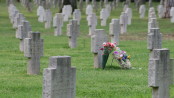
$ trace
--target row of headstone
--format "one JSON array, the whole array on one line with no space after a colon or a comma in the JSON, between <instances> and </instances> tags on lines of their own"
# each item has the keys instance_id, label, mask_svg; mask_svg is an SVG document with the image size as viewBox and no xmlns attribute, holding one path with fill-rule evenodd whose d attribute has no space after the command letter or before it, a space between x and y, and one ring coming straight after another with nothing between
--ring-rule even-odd
<instances>
[{"instance_id":1,"label":"row of headstone","mask_svg":"<svg viewBox=\"0 0 174 98\"><path fill-rule=\"evenodd\" d=\"M39 74L40 72L40 56L44 55L43 54L43 39L40 39L40 33L36 32L32 32L31 29L31 27L29 23L25 18L23 14L19 13L19 12L16 7L12 4L8 6L9 16L10 19L13 25L13 29L14 27L16 30L16 38L20 39L20 43L19 47L20 51L24 52L24 56L28 58L27 74Z\"/></svg>"},{"instance_id":2,"label":"row of headstone","mask_svg":"<svg viewBox=\"0 0 174 98\"><path fill-rule=\"evenodd\" d=\"M148 41L147 48L148 49L150 50L149 60L148 71L148 86L151 87L152 87L152 98L170 98L169 89L170 85L173 84L174 66L174 59L170 59L170 54L168 49L164 48L162 48L162 35L160 32L156 18L155 10L152 6L149 10L148 34L147 41Z\"/></svg>"},{"instance_id":3,"label":"row of headstone","mask_svg":"<svg viewBox=\"0 0 174 98\"><path fill-rule=\"evenodd\" d=\"M71 58L68 56L54 56L50 58L50 65L48 68L44 69L43 78L43 90L42 97L45 98L53 98L57 97L64 98L75 98L76 90L76 68L72 67L71 66ZM22 40L23 46L22 45L21 48L24 52L24 56L28 58L27 74L39 74L40 72L40 57L43 56L43 39L40 38L40 33L38 32L32 32L28 21L26 21L24 16L20 13L17 10L17 12L14 19L13 17L14 13L12 11L16 12L16 10L12 10L12 8L16 8L15 6L10 5L9 8L9 15L12 22L13 23L15 23L15 27L17 27L16 36L18 38ZM71 23L69 27L72 29L70 33L74 33L72 34L70 34L72 39L75 39L71 36L75 33L77 34L76 29L73 29L77 27L77 20L76 20L73 22Z\"/></svg>"}]
</instances>

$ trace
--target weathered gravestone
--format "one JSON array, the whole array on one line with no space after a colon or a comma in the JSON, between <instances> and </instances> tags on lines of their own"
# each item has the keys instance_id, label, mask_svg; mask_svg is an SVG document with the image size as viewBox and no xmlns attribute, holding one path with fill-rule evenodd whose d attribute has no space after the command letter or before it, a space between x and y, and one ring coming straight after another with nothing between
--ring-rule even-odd
<instances>
[{"instance_id":1,"label":"weathered gravestone","mask_svg":"<svg viewBox=\"0 0 174 98\"><path fill-rule=\"evenodd\" d=\"M64 5L63 10L62 8L62 13L64 17L64 21L69 21L67 20L71 17L72 9L71 5Z\"/></svg>"},{"instance_id":2,"label":"weathered gravestone","mask_svg":"<svg viewBox=\"0 0 174 98\"><path fill-rule=\"evenodd\" d=\"M25 38L24 43L24 56L28 58L28 63L27 74L39 74L40 70L40 57L43 56L43 39L40 39L40 33L38 32L32 32L32 30L29 34L29 38Z\"/></svg>"},{"instance_id":3,"label":"weathered gravestone","mask_svg":"<svg viewBox=\"0 0 174 98\"><path fill-rule=\"evenodd\" d=\"M75 11L73 13L73 19L76 19L77 20L79 25L80 25L81 15L80 9L75 9Z\"/></svg>"},{"instance_id":4,"label":"weathered gravestone","mask_svg":"<svg viewBox=\"0 0 174 98\"><path fill-rule=\"evenodd\" d=\"M163 5L159 5L157 11L158 9L158 14L159 18L162 18L164 14L164 9Z\"/></svg>"},{"instance_id":5,"label":"weathered gravestone","mask_svg":"<svg viewBox=\"0 0 174 98\"><path fill-rule=\"evenodd\" d=\"M13 28L17 28L15 26L15 22L17 21L15 21L17 16L18 16L19 11L17 10L15 10L12 16L13 16L12 19Z\"/></svg>"},{"instance_id":6,"label":"weathered gravestone","mask_svg":"<svg viewBox=\"0 0 174 98\"><path fill-rule=\"evenodd\" d=\"M131 25L132 15L132 9L131 8L127 8L125 11L126 14L127 12L128 18L128 25Z\"/></svg>"},{"instance_id":7,"label":"weathered gravestone","mask_svg":"<svg viewBox=\"0 0 174 98\"><path fill-rule=\"evenodd\" d=\"M162 35L159 30L159 28L151 28L149 34L148 32L147 41L147 49L149 49L151 51L155 49L161 49L162 47Z\"/></svg>"},{"instance_id":8,"label":"weathered gravestone","mask_svg":"<svg viewBox=\"0 0 174 98\"><path fill-rule=\"evenodd\" d=\"M151 18L156 18L156 15L154 7L150 7L152 8L149 8L148 14L148 18L149 20L147 21L150 21Z\"/></svg>"},{"instance_id":9,"label":"weathered gravestone","mask_svg":"<svg viewBox=\"0 0 174 98\"><path fill-rule=\"evenodd\" d=\"M108 17L109 17L111 12L111 8L110 4L106 4L108 5L105 5L105 7L108 11Z\"/></svg>"},{"instance_id":10,"label":"weathered gravestone","mask_svg":"<svg viewBox=\"0 0 174 98\"><path fill-rule=\"evenodd\" d=\"M50 58L50 62L49 67L44 69L43 76L43 89L42 98L75 98L76 92L76 69L75 67L71 67L71 57L67 56L53 56L51 57Z\"/></svg>"},{"instance_id":11,"label":"weathered gravestone","mask_svg":"<svg viewBox=\"0 0 174 98\"><path fill-rule=\"evenodd\" d=\"M125 12L128 7L129 9L129 7L126 3L123 8L123 12Z\"/></svg>"},{"instance_id":12,"label":"weathered gravestone","mask_svg":"<svg viewBox=\"0 0 174 98\"><path fill-rule=\"evenodd\" d=\"M150 29L153 28L158 28L158 23L156 18L151 18L149 22L148 23L148 33L150 33Z\"/></svg>"},{"instance_id":13,"label":"weathered gravestone","mask_svg":"<svg viewBox=\"0 0 174 98\"><path fill-rule=\"evenodd\" d=\"M174 59L170 59L170 57L169 50L164 48L165 49L154 49L151 56L149 60L148 73L148 86L151 87L152 87L152 98L170 98L169 89L169 88L173 81L173 76L172 76L174 69Z\"/></svg>"},{"instance_id":14,"label":"weathered gravestone","mask_svg":"<svg viewBox=\"0 0 174 98\"><path fill-rule=\"evenodd\" d=\"M55 28L54 33L55 36L63 35L62 34L63 21L63 17L62 13L56 13L53 19L53 27Z\"/></svg>"},{"instance_id":15,"label":"weathered gravestone","mask_svg":"<svg viewBox=\"0 0 174 98\"><path fill-rule=\"evenodd\" d=\"M123 12L122 12L120 16L120 22L121 30L121 34L123 34L127 32L127 27L128 21L128 17L127 13Z\"/></svg>"},{"instance_id":16,"label":"weathered gravestone","mask_svg":"<svg viewBox=\"0 0 174 98\"><path fill-rule=\"evenodd\" d=\"M95 33L92 37L91 35L91 51L94 55L94 68L102 68L102 57L103 51L101 50L103 43L108 41L107 35L106 35L104 30L102 29L97 29L96 28Z\"/></svg>"},{"instance_id":17,"label":"weathered gravestone","mask_svg":"<svg viewBox=\"0 0 174 98\"><path fill-rule=\"evenodd\" d=\"M41 6L39 6L37 10L38 21L40 22L44 22L45 9Z\"/></svg>"},{"instance_id":18,"label":"weathered gravestone","mask_svg":"<svg viewBox=\"0 0 174 98\"><path fill-rule=\"evenodd\" d=\"M93 35L95 31L97 24L97 17L95 13L92 14L87 17L89 29L89 35Z\"/></svg>"},{"instance_id":19,"label":"weathered gravestone","mask_svg":"<svg viewBox=\"0 0 174 98\"><path fill-rule=\"evenodd\" d=\"M79 28L78 21L76 20L70 20L69 24L67 24L67 35L69 38L69 47L71 48L75 48L77 45L77 38L80 32L79 33Z\"/></svg>"},{"instance_id":20,"label":"weathered gravestone","mask_svg":"<svg viewBox=\"0 0 174 98\"><path fill-rule=\"evenodd\" d=\"M108 4L108 0L104 0L104 4L107 5Z\"/></svg>"},{"instance_id":21,"label":"weathered gravestone","mask_svg":"<svg viewBox=\"0 0 174 98\"><path fill-rule=\"evenodd\" d=\"M106 23L109 16L108 17L109 14L107 9L105 8L103 8L100 12L101 25L102 26L106 26Z\"/></svg>"},{"instance_id":22,"label":"weathered gravestone","mask_svg":"<svg viewBox=\"0 0 174 98\"><path fill-rule=\"evenodd\" d=\"M15 18L13 28L17 29L19 25L22 25L22 21L26 20L24 19L26 18L22 15L24 14L18 13L16 17Z\"/></svg>"},{"instance_id":23,"label":"weathered gravestone","mask_svg":"<svg viewBox=\"0 0 174 98\"><path fill-rule=\"evenodd\" d=\"M92 5L87 5L86 10L86 15L88 16L92 14L93 12L93 10Z\"/></svg>"},{"instance_id":24,"label":"weathered gravestone","mask_svg":"<svg viewBox=\"0 0 174 98\"><path fill-rule=\"evenodd\" d=\"M170 12L171 19L171 23L174 23L174 7L171 7Z\"/></svg>"},{"instance_id":25,"label":"weathered gravestone","mask_svg":"<svg viewBox=\"0 0 174 98\"><path fill-rule=\"evenodd\" d=\"M18 11L16 7L12 4L11 3L8 7L9 18L10 18L11 23L13 23L13 20L17 11Z\"/></svg>"},{"instance_id":26,"label":"weathered gravestone","mask_svg":"<svg viewBox=\"0 0 174 98\"><path fill-rule=\"evenodd\" d=\"M22 51L23 53L24 49L24 39L28 37L28 33L31 31L31 27L28 21L22 21L22 25L19 25L16 31L16 38L20 39L20 43L19 47L20 51Z\"/></svg>"},{"instance_id":27,"label":"weathered gravestone","mask_svg":"<svg viewBox=\"0 0 174 98\"><path fill-rule=\"evenodd\" d=\"M44 14L46 15L44 15L45 27L46 29L51 28L52 15L51 11L49 10L51 9L46 9Z\"/></svg>"},{"instance_id":28,"label":"weathered gravestone","mask_svg":"<svg viewBox=\"0 0 174 98\"><path fill-rule=\"evenodd\" d=\"M145 5L141 5L139 9L140 18L144 18L146 10L146 9Z\"/></svg>"},{"instance_id":29,"label":"weathered gravestone","mask_svg":"<svg viewBox=\"0 0 174 98\"><path fill-rule=\"evenodd\" d=\"M14 3L12 2L15 0L6 0L6 3L9 7L9 5Z\"/></svg>"},{"instance_id":30,"label":"weathered gravestone","mask_svg":"<svg viewBox=\"0 0 174 98\"><path fill-rule=\"evenodd\" d=\"M119 21L121 20L117 19L112 19L111 23L110 24L110 30L109 28L110 32L111 42L114 43L116 42L118 46L119 44L119 38L120 30L120 26Z\"/></svg>"}]
</instances>

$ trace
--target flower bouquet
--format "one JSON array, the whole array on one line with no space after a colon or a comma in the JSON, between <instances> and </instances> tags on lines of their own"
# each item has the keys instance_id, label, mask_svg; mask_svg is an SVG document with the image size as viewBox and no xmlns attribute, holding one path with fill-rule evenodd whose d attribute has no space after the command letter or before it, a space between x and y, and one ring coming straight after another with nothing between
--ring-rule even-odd
<instances>
[{"instance_id":1,"label":"flower bouquet","mask_svg":"<svg viewBox=\"0 0 174 98\"><path fill-rule=\"evenodd\" d=\"M113 58L117 60L123 69L124 68L129 68L127 69L131 68L130 57L131 56L128 56L126 52L119 49L121 48L117 47L116 46L116 51L113 52Z\"/></svg>"},{"instance_id":2,"label":"flower bouquet","mask_svg":"<svg viewBox=\"0 0 174 98\"><path fill-rule=\"evenodd\" d=\"M115 43L105 42L103 44L103 48L99 49L103 51L102 60L102 67L104 70L105 67L110 53L113 51L116 44Z\"/></svg>"}]
</instances>

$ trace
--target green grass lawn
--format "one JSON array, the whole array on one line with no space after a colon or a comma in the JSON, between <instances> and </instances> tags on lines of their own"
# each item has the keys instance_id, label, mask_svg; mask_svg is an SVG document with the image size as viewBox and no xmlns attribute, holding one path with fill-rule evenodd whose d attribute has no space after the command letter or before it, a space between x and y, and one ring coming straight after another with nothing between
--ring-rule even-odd
<instances>
[{"instance_id":1,"label":"green grass lawn","mask_svg":"<svg viewBox=\"0 0 174 98\"><path fill-rule=\"evenodd\" d=\"M0 4L0 98L42 98L42 77L43 69L48 67L49 59L50 56L62 56L66 55L71 56L72 60L72 66L76 66L77 71L76 88L76 98L151 98L151 89L148 85L148 55L149 51L146 49L147 45L146 41L147 31L147 13L145 19L139 19L139 15L133 3L131 6L133 9L133 14L132 25L128 26L128 34L121 35L120 48L126 51L132 56L131 62L134 69L128 70L122 70L115 60L111 67L112 58L110 57L105 70L93 68L93 55L90 51L90 38L88 35L88 30L85 12L82 12L82 18L80 28L81 35L78 39L78 47L74 49L70 49L68 46L68 38L66 35L66 23L64 24L62 36L55 37L53 33L55 28L47 29L44 28L44 24L37 21L36 10L36 6L34 6L34 10L30 14L22 5L15 3L20 12L23 13L26 18L32 26L32 31L37 31L41 32L41 36L44 40L44 56L40 59L41 64L40 75L26 75L27 62L27 58L25 58L23 53L19 51L19 39L15 39L15 34L16 30L12 29L12 25L8 16L8 12L6 4L2 1ZM170 23L170 19L158 19L160 30L163 34L163 48L169 48L171 53L170 55L174 58L174 24ZM119 18L122 8L120 5L118 9L113 10L111 16L108 20L108 24L112 18ZM109 31L109 25L108 25L105 27L101 27L98 19L98 29L105 29L107 34ZM171 86L170 92L171 98L174 98L174 86ZM54 16L57 11L55 7L55 9L51 9ZM98 17L99 19L99 12L97 12ZM157 3L155 3L156 8Z\"/></svg>"}]
</instances>

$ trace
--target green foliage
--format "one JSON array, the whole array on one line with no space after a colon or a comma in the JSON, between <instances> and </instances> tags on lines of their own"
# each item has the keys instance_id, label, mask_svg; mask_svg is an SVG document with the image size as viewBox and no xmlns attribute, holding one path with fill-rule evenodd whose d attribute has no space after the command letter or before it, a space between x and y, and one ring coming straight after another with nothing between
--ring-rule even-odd
<instances>
[{"instance_id":1,"label":"green foliage","mask_svg":"<svg viewBox=\"0 0 174 98\"><path fill-rule=\"evenodd\" d=\"M66 35L66 23L64 24L63 31L63 35L56 37L53 35L54 29L44 29L44 24L37 21L36 10L35 5L32 12L27 12L27 10L19 4L16 4L17 7L30 23L33 31L38 31L42 33L42 37L44 40L44 57L41 58L41 73L38 75L30 75L32 76L26 74L27 62L27 58L24 57L22 52L19 51L19 40L15 38L15 31L12 27L8 15L7 7L5 3L1 3L0 6L0 70L0 98L42 98L42 75L43 69L48 67L48 60L50 56L64 55L68 55L72 57L72 66L76 66L77 70L76 91L76 98L151 98L151 89L148 85L148 55L149 51L146 49L147 23L147 13L145 19L139 19L139 15L133 4L131 6L133 9L133 16L132 25L128 27L128 34L121 35L120 48L126 51L131 56L131 60L132 66L136 69L126 70L120 69L120 67L115 60L111 67L112 57L110 56L107 64L105 70L93 68L93 55L90 51L90 38L88 35L88 29L85 12L83 12L80 28L81 34L78 40L78 47L74 49L68 48L68 38ZM169 48L171 52L171 57L174 57L174 42L173 37L166 35L173 35L174 28L174 24L170 23L169 19L158 19L161 31L165 37L163 41L163 48ZM112 14L108 21L108 24L112 18L118 18L122 10L121 4L117 9L112 11ZM98 28L104 28L108 34L109 30L109 25L105 27L101 27L98 19ZM174 98L174 85L171 88L171 98ZM52 8L53 16L58 10ZM97 12L98 18L99 16L99 12Z\"/></svg>"}]
</instances>

